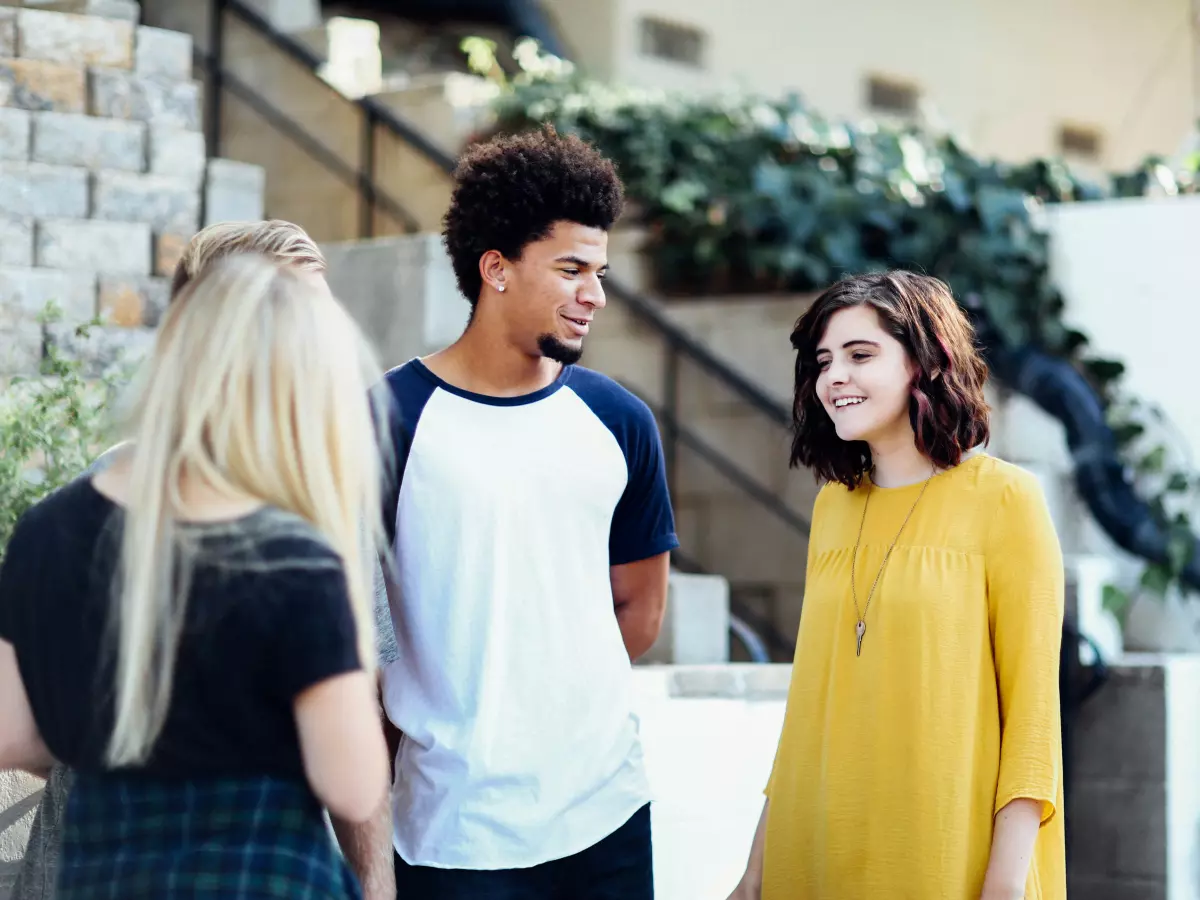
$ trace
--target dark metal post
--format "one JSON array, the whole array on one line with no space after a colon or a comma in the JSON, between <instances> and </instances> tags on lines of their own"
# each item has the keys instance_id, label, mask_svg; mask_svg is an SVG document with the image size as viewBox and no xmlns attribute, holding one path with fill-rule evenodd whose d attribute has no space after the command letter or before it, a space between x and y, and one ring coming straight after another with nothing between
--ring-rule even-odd
<instances>
[{"instance_id":1,"label":"dark metal post","mask_svg":"<svg viewBox=\"0 0 1200 900\"><path fill-rule=\"evenodd\" d=\"M374 222L376 199L374 177L375 157L376 118L373 108L365 104L362 108L363 124L360 152L359 193L359 208L360 212L359 233L360 239L373 237L374 232Z\"/></svg>"},{"instance_id":2,"label":"dark metal post","mask_svg":"<svg viewBox=\"0 0 1200 900\"><path fill-rule=\"evenodd\" d=\"M223 88L224 24L225 0L210 0L209 14L208 45L206 57L208 65L208 91L206 96L207 116L207 133L206 138L208 157L219 157L221 149L221 97Z\"/></svg>"},{"instance_id":3,"label":"dark metal post","mask_svg":"<svg viewBox=\"0 0 1200 900\"><path fill-rule=\"evenodd\" d=\"M680 353L676 344L668 339L666 364L664 375L664 406L665 416L663 440L668 489L673 499L676 494L676 484L678 460L679 382Z\"/></svg>"}]
</instances>

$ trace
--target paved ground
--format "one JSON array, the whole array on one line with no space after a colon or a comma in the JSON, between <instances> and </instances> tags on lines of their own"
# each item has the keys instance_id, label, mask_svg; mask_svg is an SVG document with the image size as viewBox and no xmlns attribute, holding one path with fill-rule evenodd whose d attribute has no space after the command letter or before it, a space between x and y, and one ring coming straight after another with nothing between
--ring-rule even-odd
<instances>
[{"instance_id":1,"label":"paved ground","mask_svg":"<svg viewBox=\"0 0 1200 900\"><path fill-rule=\"evenodd\" d=\"M656 796L653 814L657 900L725 900L741 875L763 800L762 791L771 766L783 716L784 701L705 698L668 699L664 679L642 669L635 680L649 777Z\"/></svg>"}]
</instances>

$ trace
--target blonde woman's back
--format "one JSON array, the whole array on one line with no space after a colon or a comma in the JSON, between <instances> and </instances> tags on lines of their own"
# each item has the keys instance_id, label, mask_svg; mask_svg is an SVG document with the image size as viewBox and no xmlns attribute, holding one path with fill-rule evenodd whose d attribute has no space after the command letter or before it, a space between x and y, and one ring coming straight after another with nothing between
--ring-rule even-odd
<instances>
[{"instance_id":1,"label":"blonde woman's back","mask_svg":"<svg viewBox=\"0 0 1200 900\"><path fill-rule=\"evenodd\" d=\"M0 640L15 648L30 717L45 748L77 772L63 831L59 900L93 895L177 897L359 896L358 887L327 835L321 805L347 820L365 820L387 792L386 752L374 700L374 640L360 523L379 503L374 423L367 402L372 370L360 336L338 304L264 262L235 258L200 279L171 307L143 377L128 448L102 475L80 479L40 502L18 523L0 573Z\"/></svg>"}]
</instances>

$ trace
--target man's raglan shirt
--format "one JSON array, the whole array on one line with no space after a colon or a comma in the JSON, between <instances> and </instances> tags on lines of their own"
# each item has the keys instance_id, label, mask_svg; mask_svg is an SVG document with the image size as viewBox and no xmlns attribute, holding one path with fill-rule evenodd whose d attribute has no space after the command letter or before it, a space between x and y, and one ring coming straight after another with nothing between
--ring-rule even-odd
<instances>
[{"instance_id":1,"label":"man's raglan shirt","mask_svg":"<svg viewBox=\"0 0 1200 900\"><path fill-rule=\"evenodd\" d=\"M439 379L417 359L387 373L399 486L388 500L396 588L389 591L399 657L384 670L384 701L390 719L404 735L396 760L393 800L396 850L409 864L464 869L524 868L578 853L610 835L650 799L632 700L632 672L615 614L609 567L655 556L678 547L657 426L647 406L611 379L579 366L566 366L554 384L523 397L497 398L464 391Z\"/></svg>"}]
</instances>

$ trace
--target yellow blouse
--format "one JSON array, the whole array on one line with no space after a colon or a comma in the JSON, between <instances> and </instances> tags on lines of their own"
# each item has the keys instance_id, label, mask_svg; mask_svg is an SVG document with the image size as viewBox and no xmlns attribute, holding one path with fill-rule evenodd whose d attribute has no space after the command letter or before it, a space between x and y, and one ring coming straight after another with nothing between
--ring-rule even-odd
<instances>
[{"instance_id":1,"label":"yellow blouse","mask_svg":"<svg viewBox=\"0 0 1200 900\"><path fill-rule=\"evenodd\" d=\"M852 554L869 489L871 494L855 574L861 609L889 546L921 490L921 484L896 488L824 486L815 504L804 602L784 724L770 780L762 900L978 900L988 862L995 813L1017 797L1042 801L1043 816L1025 894L1026 900L1062 900L1066 897L1058 672L1064 599L1064 574L1060 546L1039 484L1030 473L983 453L932 479L899 539L870 603L860 657L856 655L855 613L850 580Z\"/></svg>"}]
</instances>

